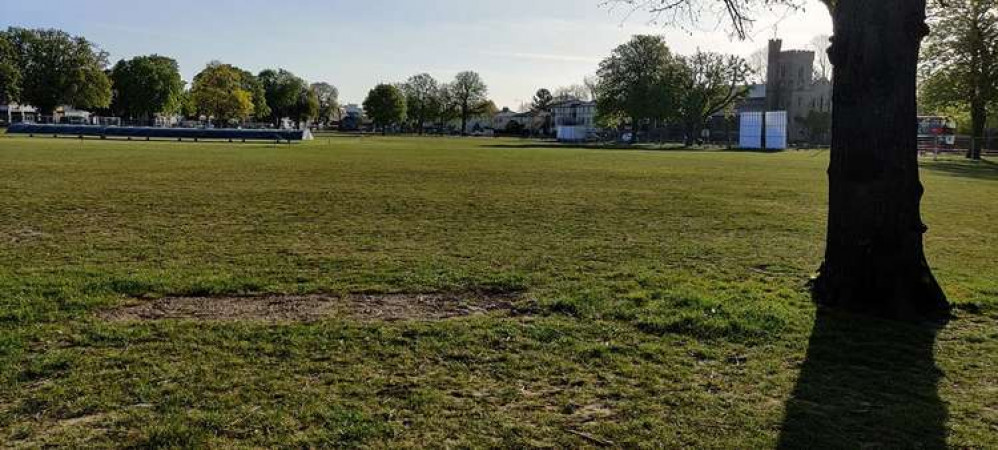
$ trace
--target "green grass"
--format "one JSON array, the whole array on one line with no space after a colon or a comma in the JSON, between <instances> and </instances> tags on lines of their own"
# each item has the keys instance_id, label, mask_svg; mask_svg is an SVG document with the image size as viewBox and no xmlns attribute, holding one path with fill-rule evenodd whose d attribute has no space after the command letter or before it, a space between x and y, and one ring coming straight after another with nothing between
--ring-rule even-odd
<instances>
[{"instance_id":1,"label":"green grass","mask_svg":"<svg viewBox=\"0 0 998 450\"><path fill-rule=\"evenodd\" d=\"M815 311L803 286L820 261L824 231L827 152L796 152L775 154L562 148L514 140L333 137L293 146L59 140L0 137L0 444L29 447L50 445L172 447L287 446L443 446L574 447L609 443L623 447L917 446L998 447L998 165L950 160L925 163L927 248L936 273L959 310L945 328L894 324ZM282 293L522 292L524 315L496 314L434 322L375 323L334 317L316 324L212 323L197 322L111 323L97 314L137 297Z\"/></svg>"}]
</instances>

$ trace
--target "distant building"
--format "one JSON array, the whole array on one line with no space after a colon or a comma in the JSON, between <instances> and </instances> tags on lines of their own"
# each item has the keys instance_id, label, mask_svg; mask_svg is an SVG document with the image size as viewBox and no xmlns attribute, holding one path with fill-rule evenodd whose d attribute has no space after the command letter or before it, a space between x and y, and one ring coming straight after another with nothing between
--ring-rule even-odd
<instances>
[{"instance_id":1,"label":"distant building","mask_svg":"<svg viewBox=\"0 0 998 450\"><path fill-rule=\"evenodd\" d=\"M29 105L7 104L0 104L0 122L7 124L22 122L34 122L38 120L39 115L37 109Z\"/></svg>"},{"instance_id":2,"label":"distant building","mask_svg":"<svg viewBox=\"0 0 998 450\"><path fill-rule=\"evenodd\" d=\"M747 86L748 92L745 98L740 101L735 107L737 113L739 114L749 112L764 112L767 107L767 84L753 84Z\"/></svg>"},{"instance_id":3,"label":"distant building","mask_svg":"<svg viewBox=\"0 0 998 450\"><path fill-rule=\"evenodd\" d=\"M784 51L782 47L782 39L769 41L767 77L764 93L765 97L765 109L769 111L786 111L788 116L788 137L790 141L825 141L828 136L810 136L805 122L811 112L830 113L832 109L832 83L829 79L815 77L814 68L815 53L811 51L794 50Z\"/></svg>"},{"instance_id":4,"label":"distant building","mask_svg":"<svg viewBox=\"0 0 998 450\"><path fill-rule=\"evenodd\" d=\"M585 140L596 132L596 102L571 99L555 103L551 105L552 122L556 130L558 139L566 141L578 141Z\"/></svg>"},{"instance_id":5,"label":"distant building","mask_svg":"<svg viewBox=\"0 0 998 450\"><path fill-rule=\"evenodd\" d=\"M513 111L508 108L504 108L493 117L493 127L496 132L507 132L511 130L520 130L526 134L531 134L535 135L542 132L550 114L543 112L530 111L520 112Z\"/></svg>"}]
</instances>

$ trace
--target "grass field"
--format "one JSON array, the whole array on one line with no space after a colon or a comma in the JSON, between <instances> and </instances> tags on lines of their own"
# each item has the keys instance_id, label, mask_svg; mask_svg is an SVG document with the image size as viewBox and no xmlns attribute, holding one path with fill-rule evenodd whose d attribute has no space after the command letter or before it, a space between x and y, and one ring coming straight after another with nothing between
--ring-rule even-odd
<instances>
[{"instance_id":1,"label":"grass field","mask_svg":"<svg viewBox=\"0 0 998 450\"><path fill-rule=\"evenodd\" d=\"M949 160L924 163L928 256L958 311L948 324L902 325L815 311L804 285L821 260L825 207L827 152L747 153L572 149L510 139L325 138L301 145L144 143L0 137L0 446L37 447L50 445L176 447L288 446L715 447L998 447L998 164ZM345 299L340 311L308 320L113 319L118 308L189 297L251 302L261 297ZM513 303L486 313L445 319L412 313L412 321L366 318L362 299L417 299L419 294L446 296L474 306L483 298Z\"/></svg>"}]
</instances>

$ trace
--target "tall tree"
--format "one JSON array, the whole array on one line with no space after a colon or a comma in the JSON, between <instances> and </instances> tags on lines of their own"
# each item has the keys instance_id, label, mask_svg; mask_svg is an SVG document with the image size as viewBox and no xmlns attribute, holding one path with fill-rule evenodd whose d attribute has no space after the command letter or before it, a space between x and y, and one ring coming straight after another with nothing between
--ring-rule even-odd
<instances>
[{"instance_id":1,"label":"tall tree","mask_svg":"<svg viewBox=\"0 0 998 450\"><path fill-rule=\"evenodd\" d=\"M319 108L317 117L319 122L324 125L328 125L334 119L338 120L340 108L339 101L339 90L331 84L326 82L312 83L311 88L315 93L319 104Z\"/></svg>"},{"instance_id":2,"label":"tall tree","mask_svg":"<svg viewBox=\"0 0 998 450\"><path fill-rule=\"evenodd\" d=\"M709 118L747 96L746 84L751 70L745 60L738 56L698 51L694 55L682 59L684 69L680 92L679 109L686 136L686 145L691 145L705 127Z\"/></svg>"},{"instance_id":3,"label":"tall tree","mask_svg":"<svg viewBox=\"0 0 998 450\"><path fill-rule=\"evenodd\" d=\"M214 119L217 124L225 126L248 119L253 114L254 108L253 97L252 93L243 88L243 72L230 65L212 62L202 72L195 76L192 88L190 92L191 101L195 106L198 114Z\"/></svg>"},{"instance_id":4,"label":"tall tree","mask_svg":"<svg viewBox=\"0 0 998 450\"><path fill-rule=\"evenodd\" d=\"M177 62L170 58L156 55L136 57L130 60L121 60L113 68L110 75L114 91L112 107L116 114L129 118L149 120L157 113L170 114L179 112L184 85Z\"/></svg>"},{"instance_id":5,"label":"tall tree","mask_svg":"<svg viewBox=\"0 0 998 450\"><path fill-rule=\"evenodd\" d=\"M616 48L609 57L601 62L597 75L599 79L598 85L597 108L599 114L604 121L610 116L629 120L633 127L632 139L636 140L640 127L648 121L674 118L678 109L680 84L683 78L683 66L681 60L672 54L661 36L639 35L633 37L629 42Z\"/></svg>"},{"instance_id":6,"label":"tall tree","mask_svg":"<svg viewBox=\"0 0 998 450\"><path fill-rule=\"evenodd\" d=\"M318 118L320 113L321 105L318 93L312 87L303 85L299 92L297 100L290 112L290 117L295 121L297 129L302 129L310 120Z\"/></svg>"},{"instance_id":7,"label":"tall tree","mask_svg":"<svg viewBox=\"0 0 998 450\"><path fill-rule=\"evenodd\" d=\"M6 35L13 47L21 67L21 82L20 97L23 103L32 104L44 113L53 113L61 105L68 105L84 109L105 108L111 104L111 82L105 71L108 65L107 54L84 38L73 36L58 30L32 30L20 28L9 28Z\"/></svg>"},{"instance_id":8,"label":"tall tree","mask_svg":"<svg viewBox=\"0 0 998 450\"><path fill-rule=\"evenodd\" d=\"M423 135L425 124L435 116L440 108L440 87L438 83L431 75L424 73L410 77L402 87L402 90L406 99L407 115L416 129L418 134Z\"/></svg>"},{"instance_id":9,"label":"tall tree","mask_svg":"<svg viewBox=\"0 0 998 450\"><path fill-rule=\"evenodd\" d=\"M927 262L922 241L927 228L922 221L920 206L924 190L920 181L917 157L916 84L920 47L930 28L926 24L926 0L823 0L831 13L835 34L829 53L834 83L828 226L825 259L812 287L816 300L825 305L895 317L916 317L946 312L950 307ZM798 0L617 0L639 7L646 7L656 14L674 16L696 13L709 6L721 6L728 14L736 34L744 38L751 21L752 7L777 4L799 5Z\"/></svg>"},{"instance_id":10,"label":"tall tree","mask_svg":"<svg viewBox=\"0 0 998 450\"><path fill-rule=\"evenodd\" d=\"M922 56L922 72L924 79L920 92L926 101L937 106L964 106L969 110L971 118L971 131L974 137L967 157L980 159L988 116L989 105L998 105L998 0L949 0L943 4L933 6L930 23L934 32L928 36Z\"/></svg>"},{"instance_id":11,"label":"tall tree","mask_svg":"<svg viewBox=\"0 0 998 450\"><path fill-rule=\"evenodd\" d=\"M450 85L450 89L451 93L460 113L461 123L461 134L466 136L468 119L475 114L487 100L488 88L478 73L470 71L458 73L455 79Z\"/></svg>"},{"instance_id":12,"label":"tall tree","mask_svg":"<svg viewBox=\"0 0 998 450\"><path fill-rule=\"evenodd\" d=\"M263 86L267 103L271 111L271 121L279 128L284 118L293 118L296 108L300 103L302 92L306 90L308 85L305 81L292 73L283 69L274 70L268 69L261 72L258 77Z\"/></svg>"},{"instance_id":13,"label":"tall tree","mask_svg":"<svg viewBox=\"0 0 998 450\"><path fill-rule=\"evenodd\" d=\"M251 94L252 100L254 106L253 111L253 118L258 121L265 121L269 119L271 115L271 110L267 102L265 89L261 80L252 73L246 70L238 69L241 75L240 84L241 88Z\"/></svg>"},{"instance_id":14,"label":"tall tree","mask_svg":"<svg viewBox=\"0 0 998 450\"><path fill-rule=\"evenodd\" d=\"M387 134L388 128L405 120L406 114L406 102L404 94L396 86L389 84L380 84L371 90L363 103L365 113L372 121L376 127L381 129L383 134Z\"/></svg>"},{"instance_id":15,"label":"tall tree","mask_svg":"<svg viewBox=\"0 0 998 450\"><path fill-rule=\"evenodd\" d=\"M442 84L438 92L437 99L438 109L436 119L439 127L442 131L447 124L461 117L460 109L451 84Z\"/></svg>"},{"instance_id":16,"label":"tall tree","mask_svg":"<svg viewBox=\"0 0 998 450\"><path fill-rule=\"evenodd\" d=\"M543 135L549 135L552 127L552 118L551 113L552 105L555 101L555 98L551 91L545 88L542 88L537 91L532 100L531 106L530 108L532 112L543 117L543 121L541 125L541 130Z\"/></svg>"},{"instance_id":17,"label":"tall tree","mask_svg":"<svg viewBox=\"0 0 998 450\"><path fill-rule=\"evenodd\" d=\"M0 31L0 104L6 104L14 102L18 100L20 96L22 78L20 65L21 66L15 46L6 32Z\"/></svg>"}]
</instances>

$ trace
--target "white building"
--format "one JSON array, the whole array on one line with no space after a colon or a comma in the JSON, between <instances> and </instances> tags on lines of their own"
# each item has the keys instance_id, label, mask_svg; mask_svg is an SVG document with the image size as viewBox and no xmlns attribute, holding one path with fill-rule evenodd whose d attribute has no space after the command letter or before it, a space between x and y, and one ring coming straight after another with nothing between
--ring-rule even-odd
<instances>
[{"instance_id":1,"label":"white building","mask_svg":"<svg viewBox=\"0 0 998 450\"><path fill-rule=\"evenodd\" d=\"M557 139L561 141L581 141L586 140L596 132L596 103L592 101L568 100L555 103L551 106L552 121L557 133Z\"/></svg>"},{"instance_id":2,"label":"white building","mask_svg":"<svg viewBox=\"0 0 998 450\"><path fill-rule=\"evenodd\" d=\"M0 122L7 124L26 121L31 122L38 120L38 112L36 108L26 105L20 105L16 104L0 104Z\"/></svg>"}]
</instances>

